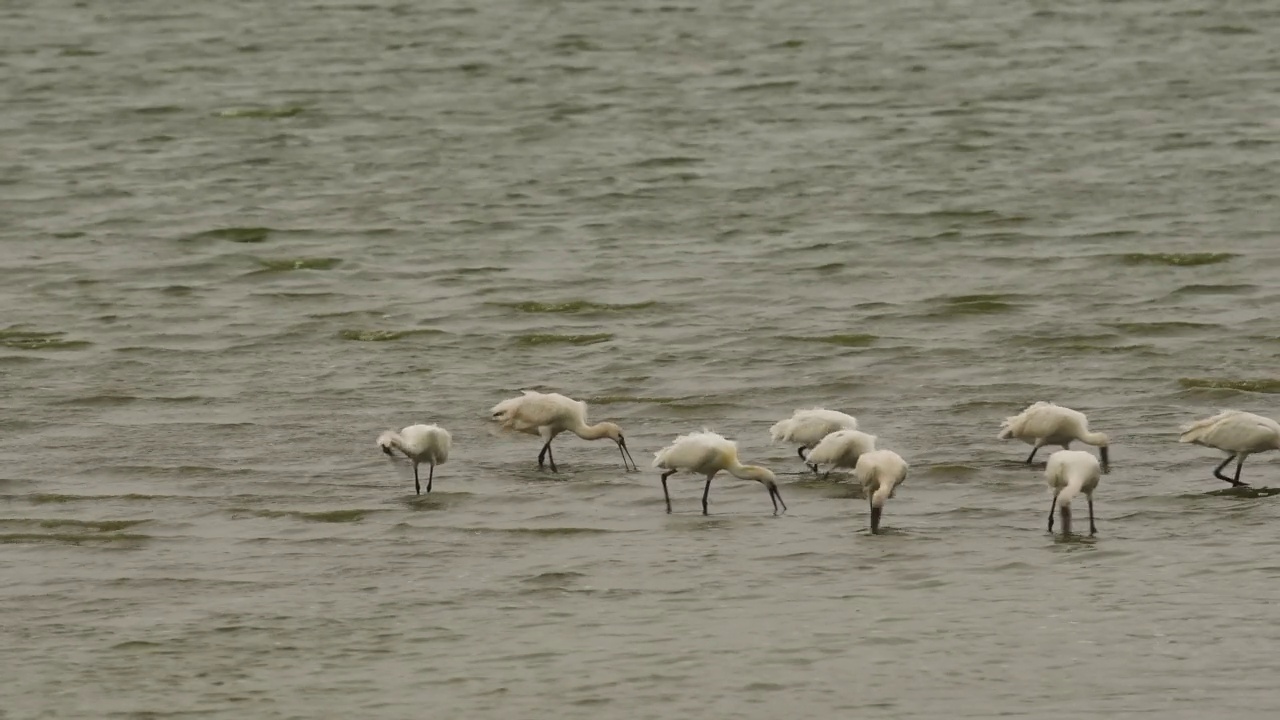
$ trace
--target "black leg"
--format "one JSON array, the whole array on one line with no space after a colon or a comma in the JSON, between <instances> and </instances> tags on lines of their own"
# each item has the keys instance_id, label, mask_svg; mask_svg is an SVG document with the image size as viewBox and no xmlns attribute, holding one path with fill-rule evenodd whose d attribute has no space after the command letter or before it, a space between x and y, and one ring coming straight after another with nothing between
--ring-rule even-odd
<instances>
[{"instance_id":1,"label":"black leg","mask_svg":"<svg viewBox=\"0 0 1280 720\"><path fill-rule=\"evenodd\" d=\"M544 467L545 457L549 450L550 445L550 441L547 441L542 448L539 454L538 459L538 463L540 468Z\"/></svg>"},{"instance_id":2,"label":"black leg","mask_svg":"<svg viewBox=\"0 0 1280 720\"><path fill-rule=\"evenodd\" d=\"M825 480L829 477L830 471L829 469L827 472L826 472L822 475L822 479ZM813 467L815 466L810 466Z\"/></svg>"},{"instance_id":3,"label":"black leg","mask_svg":"<svg viewBox=\"0 0 1280 720\"><path fill-rule=\"evenodd\" d=\"M1090 535L1096 535L1097 531L1094 519L1093 501L1091 495L1087 496L1090 519Z\"/></svg>"},{"instance_id":4,"label":"black leg","mask_svg":"<svg viewBox=\"0 0 1280 720\"><path fill-rule=\"evenodd\" d=\"M1214 476L1219 479L1229 483L1234 486L1247 485L1239 481L1239 477L1244 458L1241 454L1232 454L1225 459L1213 472ZM1221 470L1238 457L1239 460L1234 480L1222 474Z\"/></svg>"},{"instance_id":5,"label":"black leg","mask_svg":"<svg viewBox=\"0 0 1280 720\"><path fill-rule=\"evenodd\" d=\"M802 461L804 461L807 459L806 454L806 448L802 446L798 448L797 452Z\"/></svg>"},{"instance_id":6,"label":"black leg","mask_svg":"<svg viewBox=\"0 0 1280 720\"><path fill-rule=\"evenodd\" d=\"M1026 460L1026 464L1031 464L1036 454L1041 447L1038 445L1034 447L1032 451Z\"/></svg>"},{"instance_id":7,"label":"black leg","mask_svg":"<svg viewBox=\"0 0 1280 720\"><path fill-rule=\"evenodd\" d=\"M816 474L817 474L819 470L818 465L814 464L808 464L808 467Z\"/></svg>"},{"instance_id":8,"label":"black leg","mask_svg":"<svg viewBox=\"0 0 1280 720\"><path fill-rule=\"evenodd\" d=\"M671 470L661 475L661 479L664 492L664 497L666 501L667 512L669 515L672 511L667 484L668 477L676 472L675 470Z\"/></svg>"},{"instance_id":9,"label":"black leg","mask_svg":"<svg viewBox=\"0 0 1280 720\"><path fill-rule=\"evenodd\" d=\"M421 495L421 490L419 480L418 468L418 464L415 462L413 466L415 478L415 488L416 494Z\"/></svg>"},{"instance_id":10,"label":"black leg","mask_svg":"<svg viewBox=\"0 0 1280 720\"><path fill-rule=\"evenodd\" d=\"M703 514L708 516L708 500L711 483L713 476L709 476L707 479L702 500Z\"/></svg>"},{"instance_id":11,"label":"black leg","mask_svg":"<svg viewBox=\"0 0 1280 720\"><path fill-rule=\"evenodd\" d=\"M1048 530L1051 534L1053 530L1054 514L1056 507L1057 494L1056 492L1051 503L1051 507L1048 518Z\"/></svg>"},{"instance_id":12,"label":"black leg","mask_svg":"<svg viewBox=\"0 0 1280 720\"><path fill-rule=\"evenodd\" d=\"M558 473L558 469L554 461L554 459L550 444L550 441L548 441L547 446L547 457L549 464L550 468L554 473Z\"/></svg>"},{"instance_id":13,"label":"black leg","mask_svg":"<svg viewBox=\"0 0 1280 720\"><path fill-rule=\"evenodd\" d=\"M1237 486L1248 485L1239 480L1244 460L1247 456L1242 453L1239 457L1233 482L1233 486Z\"/></svg>"},{"instance_id":14,"label":"black leg","mask_svg":"<svg viewBox=\"0 0 1280 720\"><path fill-rule=\"evenodd\" d=\"M428 483L427 492L430 493L432 489L433 476L434 470L434 463L431 463L429 469L429 479Z\"/></svg>"},{"instance_id":15,"label":"black leg","mask_svg":"<svg viewBox=\"0 0 1280 720\"><path fill-rule=\"evenodd\" d=\"M774 514L778 514L778 507L781 503L782 511L785 512L787 508L781 497L776 485L768 487L769 491L774 504Z\"/></svg>"}]
</instances>

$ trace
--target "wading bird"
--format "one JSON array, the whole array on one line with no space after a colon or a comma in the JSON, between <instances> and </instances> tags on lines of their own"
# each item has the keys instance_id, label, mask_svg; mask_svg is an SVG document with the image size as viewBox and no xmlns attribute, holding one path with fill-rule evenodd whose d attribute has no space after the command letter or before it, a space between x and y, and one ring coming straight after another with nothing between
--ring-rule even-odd
<instances>
[{"instance_id":1,"label":"wading bird","mask_svg":"<svg viewBox=\"0 0 1280 720\"><path fill-rule=\"evenodd\" d=\"M1104 472L1108 466L1108 438L1104 433L1090 431L1087 418L1083 413L1051 403L1041 401L1033 404L1018 415L1007 417L997 438L1002 440L1015 438L1032 445L1033 449L1025 462L1030 464L1039 449L1046 445L1059 445L1064 449L1069 449L1069 443L1076 440L1098 447Z\"/></svg>"},{"instance_id":2,"label":"wading bird","mask_svg":"<svg viewBox=\"0 0 1280 720\"><path fill-rule=\"evenodd\" d=\"M525 390L521 396L506 400L494 406L491 410L492 415L506 429L539 436L544 442L538 457L539 468L544 466L544 458L550 462L552 472L558 472L551 450L551 442L560 433L569 431L586 440L594 440L607 437L615 442L619 448L626 469L630 471L635 464L629 453L621 428L612 422L603 422L592 425L586 425L587 404L556 393L547 394Z\"/></svg>"},{"instance_id":3,"label":"wading bird","mask_svg":"<svg viewBox=\"0 0 1280 720\"><path fill-rule=\"evenodd\" d=\"M859 456L855 468L855 472L869 501L870 509L871 533L878 533L883 506L888 499L893 497L897 486L905 482L909 465L896 453L889 450L875 450Z\"/></svg>"},{"instance_id":4,"label":"wading bird","mask_svg":"<svg viewBox=\"0 0 1280 720\"><path fill-rule=\"evenodd\" d=\"M855 468L860 456L875 450L876 436L855 430L841 430L828 434L808 453L807 460L813 466L830 466L823 477L827 477L832 469L843 468Z\"/></svg>"},{"instance_id":5,"label":"wading bird","mask_svg":"<svg viewBox=\"0 0 1280 720\"><path fill-rule=\"evenodd\" d=\"M377 440L377 445L389 456L394 456L393 451L400 450L413 464L416 494L421 494L418 470L418 465L424 461L430 465L427 493L431 492L435 466L446 463L451 447L451 436L448 431L434 424L428 425L416 424L404 428L398 433L390 430L382 433Z\"/></svg>"},{"instance_id":6,"label":"wading bird","mask_svg":"<svg viewBox=\"0 0 1280 720\"><path fill-rule=\"evenodd\" d=\"M741 479L757 481L765 485L773 502L775 515L780 504L783 511L787 509L778 492L775 475L764 467L740 464L737 455L737 444L710 430L678 436L672 444L656 453L653 467L665 470L661 478L668 513L672 512L667 483L668 476L680 471L707 476L702 501L703 514L708 515L708 499L712 478L719 472L723 470Z\"/></svg>"},{"instance_id":7,"label":"wading bird","mask_svg":"<svg viewBox=\"0 0 1280 720\"><path fill-rule=\"evenodd\" d=\"M786 442L800 445L796 453L816 474L818 467L806 458L807 451L813 448L830 433L841 430L857 430L857 418L840 412L818 408L795 410L791 417L775 423L770 430L772 440L776 442Z\"/></svg>"},{"instance_id":8,"label":"wading bird","mask_svg":"<svg viewBox=\"0 0 1280 720\"><path fill-rule=\"evenodd\" d=\"M1090 528L1091 536L1097 532L1094 516L1092 495L1100 480L1101 470L1098 460L1092 454L1082 451L1063 450L1052 453L1046 465L1045 475L1053 495L1048 521L1048 532L1053 532L1054 512L1056 504L1061 516L1063 535L1071 533L1071 500L1082 491L1088 500Z\"/></svg>"},{"instance_id":9,"label":"wading bird","mask_svg":"<svg viewBox=\"0 0 1280 720\"><path fill-rule=\"evenodd\" d=\"M1241 411L1227 410L1209 418L1201 420L1185 427L1179 441L1183 443L1193 443L1227 452L1228 456L1213 472L1214 476L1235 486L1248 485L1240 481L1241 468L1246 457L1250 454L1280 449L1280 424L1269 418ZM1238 458L1234 479L1222 474L1221 470L1233 460Z\"/></svg>"}]
</instances>

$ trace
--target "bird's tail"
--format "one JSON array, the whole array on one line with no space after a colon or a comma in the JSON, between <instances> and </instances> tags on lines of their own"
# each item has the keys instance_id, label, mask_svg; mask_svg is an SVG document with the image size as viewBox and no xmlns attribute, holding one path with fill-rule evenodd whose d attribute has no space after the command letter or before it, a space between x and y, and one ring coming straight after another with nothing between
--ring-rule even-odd
<instances>
[{"instance_id":1,"label":"bird's tail","mask_svg":"<svg viewBox=\"0 0 1280 720\"><path fill-rule=\"evenodd\" d=\"M779 421L770 427L770 434L772 441L776 442L780 441L785 437L791 426L791 420L790 418Z\"/></svg>"},{"instance_id":2,"label":"bird's tail","mask_svg":"<svg viewBox=\"0 0 1280 720\"><path fill-rule=\"evenodd\" d=\"M1182 427L1182 432L1179 438L1179 443L1197 443L1206 434L1207 430L1220 421L1225 413L1220 413L1209 418L1203 419Z\"/></svg>"},{"instance_id":3,"label":"bird's tail","mask_svg":"<svg viewBox=\"0 0 1280 720\"><path fill-rule=\"evenodd\" d=\"M1010 416L1004 420L999 434L997 435L997 439L1004 440L1010 439L1014 436L1015 428L1015 424L1020 418L1020 416Z\"/></svg>"}]
</instances>

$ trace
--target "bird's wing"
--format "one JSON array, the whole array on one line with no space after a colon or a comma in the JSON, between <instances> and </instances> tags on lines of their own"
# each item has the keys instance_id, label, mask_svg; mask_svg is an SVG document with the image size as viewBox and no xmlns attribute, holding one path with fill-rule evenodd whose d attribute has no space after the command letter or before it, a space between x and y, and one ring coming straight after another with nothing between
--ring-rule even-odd
<instances>
[{"instance_id":1,"label":"bird's wing","mask_svg":"<svg viewBox=\"0 0 1280 720\"><path fill-rule=\"evenodd\" d=\"M545 394L532 391L524 391L524 395L500 403L493 408L494 417L501 421L505 428L520 431L529 431L552 424L566 412L576 413L580 407L585 417L585 404L555 393Z\"/></svg>"}]
</instances>

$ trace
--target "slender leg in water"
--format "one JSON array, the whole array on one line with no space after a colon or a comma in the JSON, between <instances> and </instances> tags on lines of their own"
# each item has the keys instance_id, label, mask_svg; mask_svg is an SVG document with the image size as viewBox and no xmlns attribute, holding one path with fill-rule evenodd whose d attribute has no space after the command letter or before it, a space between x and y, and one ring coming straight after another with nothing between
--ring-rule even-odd
<instances>
[{"instance_id":1,"label":"slender leg in water","mask_svg":"<svg viewBox=\"0 0 1280 720\"><path fill-rule=\"evenodd\" d=\"M1031 464L1036 454L1041 446L1035 446L1030 454L1026 460L1026 464Z\"/></svg>"},{"instance_id":2,"label":"slender leg in water","mask_svg":"<svg viewBox=\"0 0 1280 720\"><path fill-rule=\"evenodd\" d=\"M1231 483L1233 487L1236 486L1247 485L1247 483L1242 483L1239 479L1244 457L1239 454L1232 454L1225 459L1220 465L1216 467L1213 473L1215 477L1226 482ZM1238 458L1238 462L1234 479L1227 477L1221 473L1222 469L1228 465L1232 460Z\"/></svg>"},{"instance_id":3,"label":"slender leg in water","mask_svg":"<svg viewBox=\"0 0 1280 720\"><path fill-rule=\"evenodd\" d=\"M549 462L552 472L558 472L551 450L551 440L548 440L539 455L539 468L543 467L543 461L544 455Z\"/></svg>"},{"instance_id":4,"label":"slender leg in water","mask_svg":"<svg viewBox=\"0 0 1280 720\"><path fill-rule=\"evenodd\" d=\"M434 470L434 463L431 463L429 469L429 478L428 483L427 492L430 493L432 489L433 476Z\"/></svg>"},{"instance_id":5,"label":"slender leg in water","mask_svg":"<svg viewBox=\"0 0 1280 720\"><path fill-rule=\"evenodd\" d=\"M419 481L418 470L418 465L416 462L413 464L415 479L415 488L416 494L421 495L421 490Z\"/></svg>"},{"instance_id":6,"label":"slender leg in water","mask_svg":"<svg viewBox=\"0 0 1280 720\"><path fill-rule=\"evenodd\" d=\"M711 483L713 476L708 476L704 490L704 494L702 500L703 514L708 516L708 500Z\"/></svg>"},{"instance_id":7,"label":"slender leg in water","mask_svg":"<svg viewBox=\"0 0 1280 720\"><path fill-rule=\"evenodd\" d=\"M1096 535L1097 531L1094 519L1093 503L1092 496L1088 495L1087 497L1090 517L1090 535Z\"/></svg>"},{"instance_id":8,"label":"slender leg in water","mask_svg":"<svg viewBox=\"0 0 1280 720\"><path fill-rule=\"evenodd\" d=\"M664 497L666 501L667 512L669 515L672 511L668 490L667 481L668 477L676 472L675 470L671 470L660 475L664 492Z\"/></svg>"},{"instance_id":9,"label":"slender leg in water","mask_svg":"<svg viewBox=\"0 0 1280 720\"><path fill-rule=\"evenodd\" d=\"M1053 530L1054 516L1055 509L1056 507L1057 493L1054 494L1051 504L1051 507L1048 518L1048 530L1051 534Z\"/></svg>"}]
</instances>

